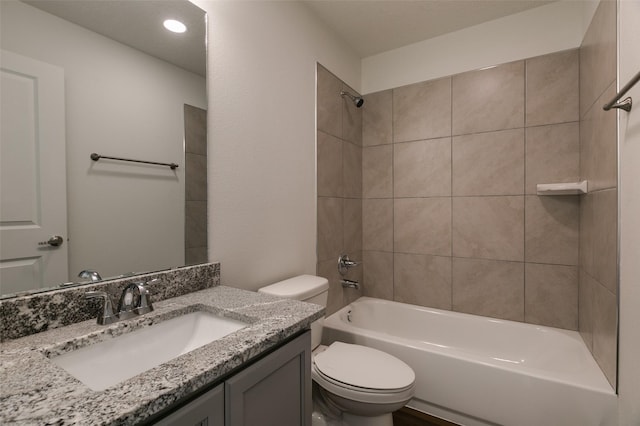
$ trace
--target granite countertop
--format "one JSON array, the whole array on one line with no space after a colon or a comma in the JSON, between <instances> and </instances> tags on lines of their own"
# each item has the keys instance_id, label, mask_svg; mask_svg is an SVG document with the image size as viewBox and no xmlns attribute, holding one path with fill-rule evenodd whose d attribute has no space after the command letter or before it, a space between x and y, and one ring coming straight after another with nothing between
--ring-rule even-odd
<instances>
[{"instance_id":1,"label":"granite countertop","mask_svg":"<svg viewBox=\"0 0 640 426\"><path fill-rule=\"evenodd\" d=\"M311 322L325 314L321 306L290 300L224 286L217 286L155 303L154 311L139 317L105 326L97 325L95 319L5 342L0 345L0 424L57 425L79 424L86 425L127 425L136 424L205 386L218 382L233 370L310 326ZM251 323L242 329L102 391L94 391L51 362L48 357L94 343L195 310L205 310ZM145 362L136 358L135 362Z\"/></svg>"}]
</instances>

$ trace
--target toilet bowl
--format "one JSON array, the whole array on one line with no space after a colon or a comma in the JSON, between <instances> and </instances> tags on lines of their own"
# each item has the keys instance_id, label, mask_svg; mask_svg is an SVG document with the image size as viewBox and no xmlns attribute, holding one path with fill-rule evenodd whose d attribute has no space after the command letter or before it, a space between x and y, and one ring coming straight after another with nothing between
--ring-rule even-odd
<instances>
[{"instance_id":1,"label":"toilet bowl","mask_svg":"<svg viewBox=\"0 0 640 426\"><path fill-rule=\"evenodd\" d=\"M313 426L332 426L336 425L363 426L392 426L392 412L402 407L413 397L415 384L415 375L412 369L402 361L382 351L364 346L335 342L328 346L320 346L323 318L312 324L312 345L313 353L312 368L314 411L312 418ZM258 292L327 306L328 281L324 278L308 275L302 275L261 288Z\"/></svg>"}]
</instances>

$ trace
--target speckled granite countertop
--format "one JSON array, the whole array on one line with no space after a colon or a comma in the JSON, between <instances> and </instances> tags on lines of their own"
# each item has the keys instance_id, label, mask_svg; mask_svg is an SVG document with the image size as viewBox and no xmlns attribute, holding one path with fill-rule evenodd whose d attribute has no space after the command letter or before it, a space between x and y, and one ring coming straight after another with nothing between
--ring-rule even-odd
<instances>
[{"instance_id":1,"label":"speckled granite countertop","mask_svg":"<svg viewBox=\"0 0 640 426\"><path fill-rule=\"evenodd\" d=\"M197 390L219 381L228 373L299 332L309 327L312 321L321 317L325 311L320 306L292 300L285 300L266 295L223 286L219 286L154 303L155 310L144 316L106 326L97 325L95 319L5 342L0 345L0 424L47 425L129 425L141 422ZM48 357L84 346L192 311L205 310L249 322L247 327L161 365L103 391L93 391L50 361Z\"/></svg>"}]
</instances>

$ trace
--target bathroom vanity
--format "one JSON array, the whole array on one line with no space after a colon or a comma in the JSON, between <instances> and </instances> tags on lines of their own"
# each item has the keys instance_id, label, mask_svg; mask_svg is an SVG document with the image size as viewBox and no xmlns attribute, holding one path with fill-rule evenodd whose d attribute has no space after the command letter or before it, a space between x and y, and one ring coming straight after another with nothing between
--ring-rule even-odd
<instances>
[{"instance_id":1,"label":"bathroom vanity","mask_svg":"<svg viewBox=\"0 0 640 426\"><path fill-rule=\"evenodd\" d=\"M206 419L209 425L275 424L284 425L301 423L298 419L311 419L311 390L310 367L311 352L309 331L310 323L324 315L323 307L293 300L286 300L225 286L215 287L156 302L154 312L106 326L97 325L94 319L0 343L0 424L116 424L121 425L144 424L199 424ZM243 321L248 324L236 331L100 391L95 391L52 362L57 356L118 337L197 310ZM145 360L132 356L131 363L145 364Z\"/></svg>"},{"instance_id":2,"label":"bathroom vanity","mask_svg":"<svg viewBox=\"0 0 640 426\"><path fill-rule=\"evenodd\" d=\"M311 378L310 374L311 348L310 330L303 334L246 368L228 378L224 382L188 403L176 409L170 414L163 416L155 425L166 426L187 424L192 425L223 426L228 425L306 425L311 417Z\"/></svg>"}]
</instances>

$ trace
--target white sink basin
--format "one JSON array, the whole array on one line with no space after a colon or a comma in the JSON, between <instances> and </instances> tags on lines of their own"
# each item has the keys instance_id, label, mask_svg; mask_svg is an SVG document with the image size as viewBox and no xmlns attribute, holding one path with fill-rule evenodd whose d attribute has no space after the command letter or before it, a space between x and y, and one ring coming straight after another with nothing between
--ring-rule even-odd
<instances>
[{"instance_id":1,"label":"white sink basin","mask_svg":"<svg viewBox=\"0 0 640 426\"><path fill-rule=\"evenodd\" d=\"M90 388L97 391L103 390L170 360L223 337L246 326L247 323L206 312L199 311L187 314L127 333L102 342L69 352L50 359L53 363L61 367Z\"/></svg>"}]
</instances>

